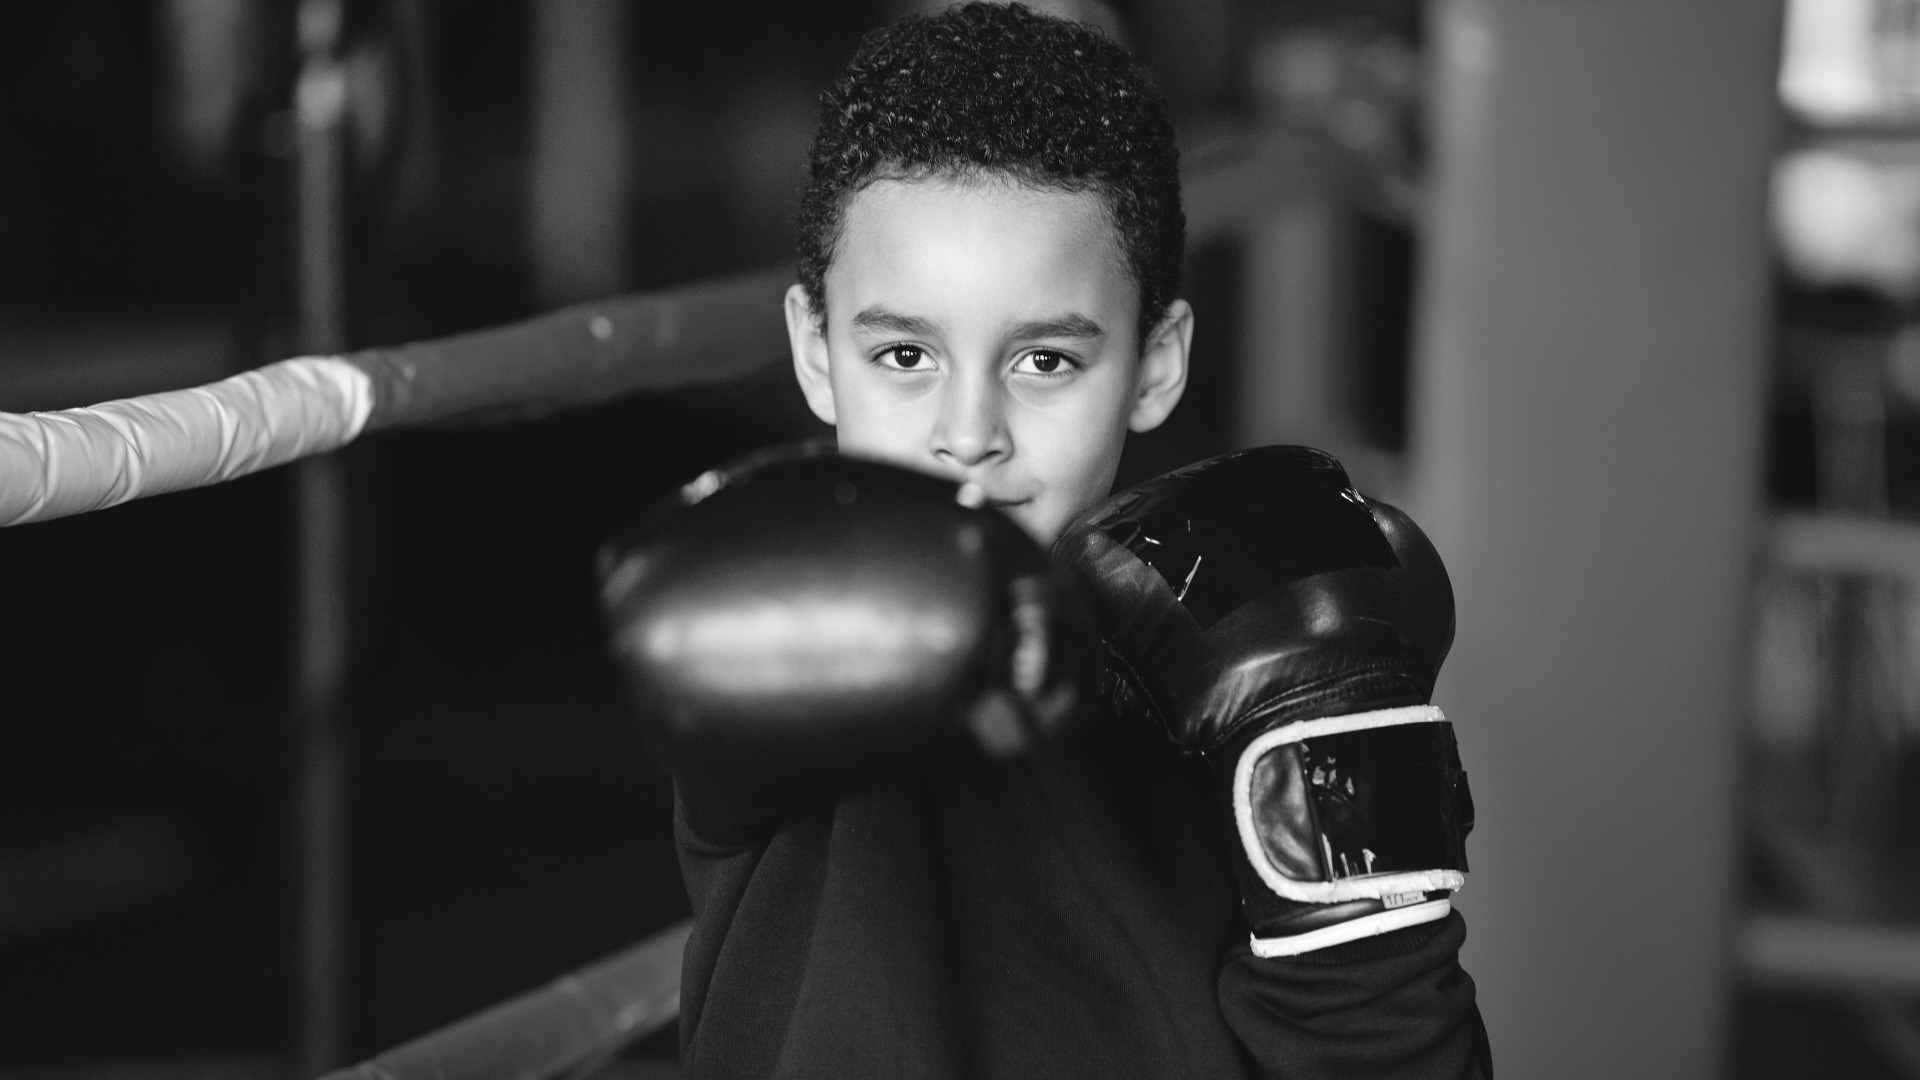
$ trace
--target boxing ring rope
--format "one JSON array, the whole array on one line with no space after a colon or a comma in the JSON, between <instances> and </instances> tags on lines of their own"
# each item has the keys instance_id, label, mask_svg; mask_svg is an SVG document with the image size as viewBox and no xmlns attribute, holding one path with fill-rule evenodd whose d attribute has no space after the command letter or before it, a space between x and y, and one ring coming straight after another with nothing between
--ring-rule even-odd
<instances>
[{"instance_id":1,"label":"boxing ring rope","mask_svg":"<svg viewBox=\"0 0 1920 1080\"><path fill-rule=\"evenodd\" d=\"M353 1067L328 1074L323 1080L541 1080L588 1075L626 1046L675 1022L679 1009L680 960L692 924L682 922L629 949L564 976L549 985L494 1006Z\"/></svg>"},{"instance_id":2,"label":"boxing ring rope","mask_svg":"<svg viewBox=\"0 0 1920 1080\"><path fill-rule=\"evenodd\" d=\"M788 346L780 299L794 278L790 267L780 266L732 278L576 306L507 326L403 346L286 360L200 387L48 413L0 413L0 525L23 524L106 508L140 497L203 486L338 449L371 432L432 424L521 421L642 391L663 391L737 380L783 357Z\"/></svg>"}]
</instances>

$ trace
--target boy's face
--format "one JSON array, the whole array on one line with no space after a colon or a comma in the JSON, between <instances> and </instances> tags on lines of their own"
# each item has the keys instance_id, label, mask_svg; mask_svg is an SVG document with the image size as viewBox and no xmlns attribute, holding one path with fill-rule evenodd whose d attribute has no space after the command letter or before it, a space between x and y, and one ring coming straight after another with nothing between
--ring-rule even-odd
<instances>
[{"instance_id":1,"label":"boy's face","mask_svg":"<svg viewBox=\"0 0 1920 1080\"><path fill-rule=\"evenodd\" d=\"M787 295L787 314L798 379L816 415L836 426L840 449L971 482L1045 545L1110 489L1126 431L1147 431L1165 420L1184 388L1192 312L1178 300L1143 347L1136 332L1139 297L1100 195L1028 188L1006 180L877 181L850 200L826 280L827 311L823 326L815 322L800 285Z\"/></svg>"}]
</instances>

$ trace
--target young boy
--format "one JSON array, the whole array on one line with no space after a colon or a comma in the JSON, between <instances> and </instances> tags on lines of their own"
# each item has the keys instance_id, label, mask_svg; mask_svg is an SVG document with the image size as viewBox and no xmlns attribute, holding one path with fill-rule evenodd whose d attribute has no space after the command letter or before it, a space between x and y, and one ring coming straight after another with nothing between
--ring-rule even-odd
<instances>
[{"instance_id":1,"label":"young boy","mask_svg":"<svg viewBox=\"0 0 1920 1080\"><path fill-rule=\"evenodd\" d=\"M676 761L677 833L697 924L684 961L682 1047L688 1077L1490 1077L1471 983L1455 961L1464 929L1440 902L1432 920L1275 960L1251 954L1214 775L1158 733L1106 715L1018 756L946 755L848 785L819 778L871 750L851 734L780 730L758 752L819 781L804 799L774 785L718 779L689 757ZM875 30L825 96L800 218L800 280L785 299L796 374L814 412L835 426L841 451L962 482L963 501L997 506L1043 547L1109 492L1126 432L1153 429L1177 404L1185 382L1194 315L1178 295L1184 239L1173 134L1152 81L1127 53L1090 29L1011 7L977 4ZM940 515L932 508L869 538L871 554L823 551L800 517L767 511L753 560L788 544L766 581L845 573L831 588L950 596L952 569L922 552L892 553ZM952 634L934 600L921 620L907 602L865 650L824 675L778 668L786 693L886 682L875 654ZM748 604L718 624L737 653L777 619ZM677 537L681 550L725 564L739 524ZM824 635L866 616L814 613ZM708 737L727 753L748 739L732 729ZM831 488L842 505L869 498L844 481ZM629 568L674 579L651 554ZM976 551L981 533L959 530L957 551ZM680 629L649 640L670 653ZM720 680L722 694L763 690ZM703 722L685 702L667 711Z\"/></svg>"}]
</instances>

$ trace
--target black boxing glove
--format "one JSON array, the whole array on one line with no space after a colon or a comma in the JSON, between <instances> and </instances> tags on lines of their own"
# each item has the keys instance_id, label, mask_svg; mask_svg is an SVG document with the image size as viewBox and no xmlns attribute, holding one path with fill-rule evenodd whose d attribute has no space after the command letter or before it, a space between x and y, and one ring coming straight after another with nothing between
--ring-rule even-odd
<instances>
[{"instance_id":1,"label":"black boxing glove","mask_svg":"<svg viewBox=\"0 0 1920 1080\"><path fill-rule=\"evenodd\" d=\"M1187 751L1205 754L1224 783L1239 843L1244 906L1259 956L1291 955L1444 917L1465 877L1464 839L1472 823L1471 801L1450 724L1428 700L1454 632L1453 598L1443 565L1424 535L1403 513L1355 492L1335 458L1307 447L1267 447L1207 460L1115 495L1074 522L1055 545L1055 561L1072 570L1089 596L1111 654L1108 692L1121 712L1149 717Z\"/></svg>"},{"instance_id":2,"label":"black boxing glove","mask_svg":"<svg viewBox=\"0 0 1920 1080\"><path fill-rule=\"evenodd\" d=\"M651 733L672 761L685 798L711 805L712 816L744 827L762 823L795 799L840 787L968 742L993 755L1017 754L1063 725L1095 691L1100 670L1098 637L1070 582L1017 524L948 480L804 446L765 453L697 478L666 506L610 542L600 553L601 597L612 629L612 647Z\"/></svg>"}]
</instances>

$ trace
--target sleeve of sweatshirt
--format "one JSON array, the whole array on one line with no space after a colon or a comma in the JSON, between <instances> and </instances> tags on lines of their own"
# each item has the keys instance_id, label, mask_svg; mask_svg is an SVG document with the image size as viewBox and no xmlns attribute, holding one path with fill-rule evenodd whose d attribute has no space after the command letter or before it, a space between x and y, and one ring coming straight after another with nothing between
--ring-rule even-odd
<instances>
[{"instance_id":1,"label":"sleeve of sweatshirt","mask_svg":"<svg viewBox=\"0 0 1920 1080\"><path fill-rule=\"evenodd\" d=\"M1244 942L1228 953L1217 989L1222 1011L1251 1058L1256 1075L1281 1080L1492 1080L1491 1051L1475 1000L1475 983L1459 964L1458 951L1466 936L1463 918L1455 911L1446 919L1293 957L1269 959L1256 958Z\"/></svg>"}]
</instances>

